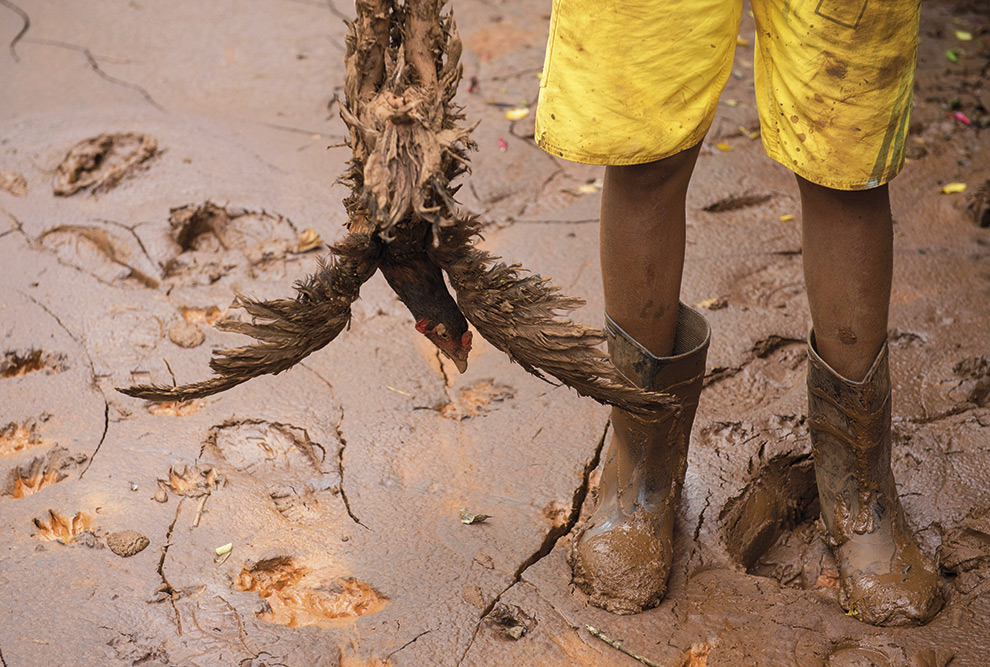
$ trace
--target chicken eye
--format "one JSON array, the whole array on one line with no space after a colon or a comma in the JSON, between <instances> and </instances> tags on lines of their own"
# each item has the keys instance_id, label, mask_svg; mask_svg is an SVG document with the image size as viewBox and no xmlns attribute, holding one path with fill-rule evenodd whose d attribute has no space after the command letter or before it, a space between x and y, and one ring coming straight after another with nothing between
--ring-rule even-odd
<instances>
[{"instance_id":1,"label":"chicken eye","mask_svg":"<svg viewBox=\"0 0 990 667\"><path fill-rule=\"evenodd\" d=\"M435 333L443 340L449 340L449 335L445 327L442 323L437 325L435 329Z\"/></svg>"}]
</instances>

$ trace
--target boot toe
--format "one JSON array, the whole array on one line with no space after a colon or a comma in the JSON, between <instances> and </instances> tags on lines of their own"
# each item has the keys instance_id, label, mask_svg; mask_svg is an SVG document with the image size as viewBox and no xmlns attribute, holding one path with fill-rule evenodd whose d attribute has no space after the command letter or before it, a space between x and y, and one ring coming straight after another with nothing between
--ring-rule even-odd
<instances>
[{"instance_id":1,"label":"boot toe","mask_svg":"<svg viewBox=\"0 0 990 667\"><path fill-rule=\"evenodd\" d=\"M932 563L928 563L908 571L911 576L903 576L900 571L885 575L864 575L843 577L842 590L842 606L855 617L872 625L888 627L922 625L928 622L941 610L943 603L939 578Z\"/></svg>"},{"instance_id":2,"label":"boot toe","mask_svg":"<svg viewBox=\"0 0 990 667\"><path fill-rule=\"evenodd\" d=\"M672 558L671 543L656 534L656 517L641 509L607 531L591 535L585 530L579 535L570 554L574 583L589 596L592 604L617 614L634 614L657 605L664 596Z\"/></svg>"}]
</instances>

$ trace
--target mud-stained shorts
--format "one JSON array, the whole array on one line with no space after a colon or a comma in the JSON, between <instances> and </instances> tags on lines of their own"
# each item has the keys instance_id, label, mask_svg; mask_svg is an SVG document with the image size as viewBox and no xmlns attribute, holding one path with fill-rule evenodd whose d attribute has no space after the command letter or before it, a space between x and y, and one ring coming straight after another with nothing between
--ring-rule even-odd
<instances>
[{"instance_id":1,"label":"mud-stained shorts","mask_svg":"<svg viewBox=\"0 0 990 667\"><path fill-rule=\"evenodd\" d=\"M536 140L547 152L578 162L614 165L640 164L664 158L696 145L710 128L722 90L731 71L742 8L742 0L554 0L536 120ZM752 0L756 29L755 82L763 144L767 154L809 181L835 189L861 190L887 183L902 167L911 105L921 0Z\"/></svg>"}]
</instances>

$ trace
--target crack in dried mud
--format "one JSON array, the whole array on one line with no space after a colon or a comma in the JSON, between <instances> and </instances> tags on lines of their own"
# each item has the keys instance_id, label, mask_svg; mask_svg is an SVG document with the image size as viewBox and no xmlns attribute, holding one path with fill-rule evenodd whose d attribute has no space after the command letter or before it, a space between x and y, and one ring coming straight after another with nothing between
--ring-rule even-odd
<instances>
[{"instance_id":1,"label":"crack in dried mud","mask_svg":"<svg viewBox=\"0 0 990 667\"><path fill-rule=\"evenodd\" d=\"M334 390L334 388L330 381L325 378L324 376L314 369L306 364L305 362L301 362L299 366L305 369L314 375L330 389L332 397ZM338 422L337 426L339 426L341 422ZM338 436L339 434L339 427L338 429Z\"/></svg>"},{"instance_id":2,"label":"crack in dried mud","mask_svg":"<svg viewBox=\"0 0 990 667\"><path fill-rule=\"evenodd\" d=\"M442 378L443 376L445 396L446 394L448 403L452 401L452 398L449 391L452 385L451 381L446 371L440 351L436 350L435 352Z\"/></svg>"},{"instance_id":3,"label":"crack in dried mud","mask_svg":"<svg viewBox=\"0 0 990 667\"><path fill-rule=\"evenodd\" d=\"M705 502L699 514L698 521L695 527L693 535L694 542L697 543L706 510L710 507L710 503L712 495L712 491L710 489L706 495Z\"/></svg>"},{"instance_id":4,"label":"crack in dried mud","mask_svg":"<svg viewBox=\"0 0 990 667\"><path fill-rule=\"evenodd\" d=\"M552 527L546 534L539 548L518 566L510 583L489 602L481 613L467 646L456 664L459 667L469 652L485 619L500 601L502 596L515 585L520 582L526 570L550 554L560 539L571 533L577 523L590 486L590 475L599 465L611 422L607 420L593 456L585 465L580 483L573 493L571 511L566 522L558 527Z\"/></svg>"},{"instance_id":5,"label":"crack in dried mud","mask_svg":"<svg viewBox=\"0 0 990 667\"><path fill-rule=\"evenodd\" d=\"M339 141L344 141L347 139L342 135L333 135L318 131L302 128L263 121L250 121L255 124L272 129L313 137L317 136L321 139Z\"/></svg>"},{"instance_id":6,"label":"crack in dried mud","mask_svg":"<svg viewBox=\"0 0 990 667\"><path fill-rule=\"evenodd\" d=\"M21 295L27 298L53 318L72 340L82 348L87 358L94 387L98 390L104 402L104 425L101 437L86 466L80 473L79 480L83 477L88 470L106 439L109 428L109 401L96 379L95 365L87 349L77 337L61 320L55 313L44 304L26 292L18 290Z\"/></svg>"},{"instance_id":7,"label":"crack in dried mud","mask_svg":"<svg viewBox=\"0 0 990 667\"><path fill-rule=\"evenodd\" d=\"M157 573L163 582L158 591L167 595L171 606L175 615L175 622L179 636L183 635L180 615L175 604L176 591L167 579L164 573L164 566L168 551L171 545L171 538L181 510L185 498L183 497L178 502L173 520L169 526L162 549L162 554L157 569Z\"/></svg>"},{"instance_id":8,"label":"crack in dried mud","mask_svg":"<svg viewBox=\"0 0 990 667\"><path fill-rule=\"evenodd\" d=\"M169 112L153 98L148 91L141 86L112 76L103 70L89 48L61 41L42 39L25 40L33 43L61 48L78 52L84 55L90 68L101 78L111 83L139 93L147 103L163 113Z\"/></svg>"},{"instance_id":9,"label":"crack in dried mud","mask_svg":"<svg viewBox=\"0 0 990 667\"><path fill-rule=\"evenodd\" d=\"M428 629L421 632L408 641L400 647L387 654L385 657L384 662L388 664L393 655L403 650L414 643L423 636L437 629L436 627L432 629Z\"/></svg>"},{"instance_id":10,"label":"crack in dried mud","mask_svg":"<svg viewBox=\"0 0 990 667\"><path fill-rule=\"evenodd\" d=\"M353 512L344 485L344 474L345 470L343 460L345 450L348 444L340 428L344 419L342 410L341 418L334 427L335 434L341 444L338 450L338 473L340 480L340 495L346 511L349 517L356 523L366 529L370 530L369 526L363 523Z\"/></svg>"},{"instance_id":11,"label":"crack in dried mud","mask_svg":"<svg viewBox=\"0 0 990 667\"><path fill-rule=\"evenodd\" d=\"M97 454L100 450L106 438L109 427L109 403L104 395L104 427L101 437L86 466L80 473L79 478L81 480L92 464Z\"/></svg>"},{"instance_id":12,"label":"crack in dried mud","mask_svg":"<svg viewBox=\"0 0 990 667\"><path fill-rule=\"evenodd\" d=\"M6 7L15 13L19 15L23 23L22 27L9 44L9 50L12 57L16 63L20 63L20 58L16 52L16 45L28 31L31 24L29 14L17 5L7 0L0 0L0 4Z\"/></svg>"},{"instance_id":13,"label":"crack in dried mud","mask_svg":"<svg viewBox=\"0 0 990 667\"><path fill-rule=\"evenodd\" d=\"M911 424L920 425L927 425L969 412L978 408L975 404L970 403L968 404L958 405L947 410L933 414L929 414L919 417L912 417L905 420Z\"/></svg>"},{"instance_id":14,"label":"crack in dried mud","mask_svg":"<svg viewBox=\"0 0 990 667\"><path fill-rule=\"evenodd\" d=\"M129 232L137 243L145 257L152 266L156 266L157 262L153 260L141 238L135 231L136 227L145 223L138 223L132 226L129 226L123 223L109 219L97 218L96 221L117 226Z\"/></svg>"},{"instance_id":15,"label":"crack in dried mud","mask_svg":"<svg viewBox=\"0 0 990 667\"><path fill-rule=\"evenodd\" d=\"M233 614L237 623L239 640L245 651L252 655L253 658L257 659L260 654L260 652L253 649L248 645L244 628L241 616L234 606L229 603L226 599L219 595L214 596L221 601Z\"/></svg>"}]
</instances>

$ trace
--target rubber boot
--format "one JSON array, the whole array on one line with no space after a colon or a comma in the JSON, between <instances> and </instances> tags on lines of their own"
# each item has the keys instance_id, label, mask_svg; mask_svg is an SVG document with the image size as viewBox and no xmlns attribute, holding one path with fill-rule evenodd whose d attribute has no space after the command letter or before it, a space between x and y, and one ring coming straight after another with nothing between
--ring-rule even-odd
<instances>
[{"instance_id":1,"label":"rubber boot","mask_svg":"<svg viewBox=\"0 0 990 667\"><path fill-rule=\"evenodd\" d=\"M672 560L673 530L685 473L689 437L703 381L711 327L703 316L680 303L672 357L657 358L625 333L606 316L609 351L616 368L637 386L670 393L682 402L681 410L644 418L613 407L611 418L612 436L600 483L596 508L576 539L569 558L576 584L589 596L592 604L618 614L636 613L659 604L664 595Z\"/></svg>"},{"instance_id":2,"label":"rubber boot","mask_svg":"<svg viewBox=\"0 0 990 667\"><path fill-rule=\"evenodd\" d=\"M840 573L840 603L847 613L875 626L920 625L931 619L944 604L935 563L921 552L906 524L891 468L891 399L887 345L883 346L865 379L854 383L837 374L817 354L813 332L809 340L809 423L823 523Z\"/></svg>"}]
</instances>

